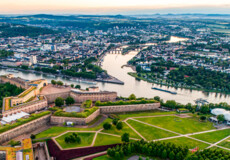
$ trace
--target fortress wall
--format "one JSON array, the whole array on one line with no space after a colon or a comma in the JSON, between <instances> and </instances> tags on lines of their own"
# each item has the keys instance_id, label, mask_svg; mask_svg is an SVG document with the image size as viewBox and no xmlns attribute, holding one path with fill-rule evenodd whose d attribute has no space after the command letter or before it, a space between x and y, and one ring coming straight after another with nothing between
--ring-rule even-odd
<instances>
[{"instance_id":1,"label":"fortress wall","mask_svg":"<svg viewBox=\"0 0 230 160\"><path fill-rule=\"evenodd\" d=\"M42 127L47 124L50 120L51 115L47 115L42 117L27 123L10 130L2 133L0 135L0 144L4 143L13 139L24 134L30 133L35 130L40 128L41 127Z\"/></svg>"},{"instance_id":2,"label":"fortress wall","mask_svg":"<svg viewBox=\"0 0 230 160\"><path fill-rule=\"evenodd\" d=\"M160 107L160 103L151 103L147 104L142 104L128 105L124 105L110 106L106 106L100 107L101 113L104 114L113 113L126 112L130 112L143 111L154 110Z\"/></svg>"},{"instance_id":3,"label":"fortress wall","mask_svg":"<svg viewBox=\"0 0 230 160\"><path fill-rule=\"evenodd\" d=\"M68 117L67 117L51 116L51 120L50 123L53 124L59 125L63 125L64 122L72 122L77 125L86 125L86 124L91 122L92 121L98 116L100 115L100 109L99 109L92 114L86 118L82 118Z\"/></svg>"},{"instance_id":4,"label":"fortress wall","mask_svg":"<svg viewBox=\"0 0 230 160\"><path fill-rule=\"evenodd\" d=\"M90 99L91 100L94 102L99 100L100 101L115 101L117 96L117 93L115 92L103 92L87 93L80 93L70 92L70 96L74 98L76 102L83 102Z\"/></svg>"},{"instance_id":5,"label":"fortress wall","mask_svg":"<svg viewBox=\"0 0 230 160\"><path fill-rule=\"evenodd\" d=\"M42 100L31 102L24 104L14 107L11 109L3 112L3 116L5 116L17 113L17 112L21 112L22 111L27 113L31 113L35 112L39 110L41 110L49 106L48 105L46 98L45 100L45 98Z\"/></svg>"},{"instance_id":6,"label":"fortress wall","mask_svg":"<svg viewBox=\"0 0 230 160\"><path fill-rule=\"evenodd\" d=\"M49 104L50 103L54 103L55 99L59 97L61 97L65 99L69 96L70 96L70 91L66 92L62 92L60 93L50 94L44 95L46 98Z\"/></svg>"}]
</instances>

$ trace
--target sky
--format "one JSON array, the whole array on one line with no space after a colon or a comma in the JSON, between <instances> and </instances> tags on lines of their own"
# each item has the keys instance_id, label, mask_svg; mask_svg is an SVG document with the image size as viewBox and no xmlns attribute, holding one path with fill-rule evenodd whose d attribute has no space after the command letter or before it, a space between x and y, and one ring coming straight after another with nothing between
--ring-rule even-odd
<instances>
[{"instance_id":1,"label":"sky","mask_svg":"<svg viewBox=\"0 0 230 160\"><path fill-rule=\"evenodd\" d=\"M230 0L0 0L0 14L36 14L41 13L64 14L143 14L166 13L209 13L230 14Z\"/></svg>"}]
</instances>

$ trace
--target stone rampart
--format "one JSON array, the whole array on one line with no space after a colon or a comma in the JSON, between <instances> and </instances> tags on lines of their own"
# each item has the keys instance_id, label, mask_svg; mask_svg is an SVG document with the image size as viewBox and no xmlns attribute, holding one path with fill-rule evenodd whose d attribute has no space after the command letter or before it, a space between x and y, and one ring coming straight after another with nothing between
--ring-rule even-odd
<instances>
[{"instance_id":1,"label":"stone rampart","mask_svg":"<svg viewBox=\"0 0 230 160\"><path fill-rule=\"evenodd\" d=\"M4 111L6 110L4 110L2 114L4 115L2 116L9 116L7 115L15 114L22 111L28 113L32 113L37 111L40 110L44 109L44 108L48 107L48 104L46 99L45 96L43 100L34 101L30 102L20 105L13 107L9 110Z\"/></svg>"},{"instance_id":2,"label":"stone rampart","mask_svg":"<svg viewBox=\"0 0 230 160\"><path fill-rule=\"evenodd\" d=\"M52 94L48 94L44 95L47 99L48 103L54 103L55 99L59 97L61 97L65 99L69 96L70 96L70 91L66 92L64 92Z\"/></svg>"},{"instance_id":3,"label":"stone rampart","mask_svg":"<svg viewBox=\"0 0 230 160\"><path fill-rule=\"evenodd\" d=\"M86 125L86 124L91 122L92 121L98 116L100 115L100 109L99 109L86 118L82 118L68 117L52 116L51 117L50 123L56 125L54 124L59 125L63 125L64 122L72 122L77 125Z\"/></svg>"},{"instance_id":4,"label":"stone rampart","mask_svg":"<svg viewBox=\"0 0 230 160\"><path fill-rule=\"evenodd\" d=\"M154 110L160 107L160 103L150 103L146 104L142 104L128 105L124 105L108 106L104 106L100 107L100 110L102 114L114 113L125 112L130 112L143 111Z\"/></svg>"},{"instance_id":5,"label":"stone rampart","mask_svg":"<svg viewBox=\"0 0 230 160\"><path fill-rule=\"evenodd\" d=\"M24 134L30 133L35 130L40 129L38 128L42 127L47 124L50 120L51 115L47 115L42 117L27 123L19 126L10 130L7 131L0 134L0 144L4 143L13 139Z\"/></svg>"}]
</instances>

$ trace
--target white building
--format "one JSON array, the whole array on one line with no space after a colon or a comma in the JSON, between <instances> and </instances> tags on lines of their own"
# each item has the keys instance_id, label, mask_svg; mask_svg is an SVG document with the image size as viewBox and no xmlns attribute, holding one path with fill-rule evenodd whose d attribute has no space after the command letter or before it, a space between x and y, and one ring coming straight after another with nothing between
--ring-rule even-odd
<instances>
[{"instance_id":1,"label":"white building","mask_svg":"<svg viewBox=\"0 0 230 160\"><path fill-rule=\"evenodd\" d=\"M33 55L30 57L30 63L35 64L37 64L37 57Z\"/></svg>"}]
</instances>

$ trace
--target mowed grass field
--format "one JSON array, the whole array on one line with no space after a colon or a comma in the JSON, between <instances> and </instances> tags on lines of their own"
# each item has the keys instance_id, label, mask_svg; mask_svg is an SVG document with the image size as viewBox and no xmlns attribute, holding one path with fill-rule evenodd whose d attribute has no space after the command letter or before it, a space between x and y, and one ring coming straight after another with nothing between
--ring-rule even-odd
<instances>
[{"instance_id":1,"label":"mowed grass field","mask_svg":"<svg viewBox=\"0 0 230 160\"><path fill-rule=\"evenodd\" d=\"M230 149L230 138L229 138L224 141L218 144L218 145L223 147L228 148Z\"/></svg>"},{"instance_id":2,"label":"mowed grass field","mask_svg":"<svg viewBox=\"0 0 230 160\"><path fill-rule=\"evenodd\" d=\"M213 124L210 122L200 122L198 118L193 117L187 118L182 118L175 116L165 116L161 117L157 117L139 118L134 118L136 119L143 122L147 123L164 128L178 133L184 134L198 132L214 129Z\"/></svg>"},{"instance_id":3,"label":"mowed grass field","mask_svg":"<svg viewBox=\"0 0 230 160\"><path fill-rule=\"evenodd\" d=\"M230 135L230 129L224 129L226 130L222 130L211 132L200 134L194 135L190 137L193 137L207 142L214 143L215 143L225 138Z\"/></svg>"},{"instance_id":4,"label":"mowed grass field","mask_svg":"<svg viewBox=\"0 0 230 160\"><path fill-rule=\"evenodd\" d=\"M102 123L96 127L92 128L83 128L67 127L63 127L55 126L48 129L36 135L36 139L42 138L46 138L55 137L67 131L96 131L102 128L103 128L103 124L106 122L107 122L111 123L112 121L112 119L108 119L110 118L107 119Z\"/></svg>"},{"instance_id":5,"label":"mowed grass field","mask_svg":"<svg viewBox=\"0 0 230 160\"><path fill-rule=\"evenodd\" d=\"M98 146L107 145L121 143L121 137L113 136L104 134L98 133L94 146Z\"/></svg>"},{"instance_id":6,"label":"mowed grass field","mask_svg":"<svg viewBox=\"0 0 230 160\"><path fill-rule=\"evenodd\" d=\"M188 146L189 149L194 149L195 147L199 147L199 149L204 149L209 146L209 144L203 143L186 137L179 137L181 138L176 138L160 141L163 142L168 142L175 143L173 144L184 146L182 147Z\"/></svg>"},{"instance_id":7,"label":"mowed grass field","mask_svg":"<svg viewBox=\"0 0 230 160\"><path fill-rule=\"evenodd\" d=\"M120 130L116 129L116 126L112 125L112 128L108 130L102 130L102 132L113 134L117 135L121 135L120 136L125 133L129 133L130 138L142 139L141 138L136 132L135 132L125 123L123 121L122 125L123 123L123 127L122 130Z\"/></svg>"},{"instance_id":8,"label":"mowed grass field","mask_svg":"<svg viewBox=\"0 0 230 160\"><path fill-rule=\"evenodd\" d=\"M147 140L149 141L152 140L164 138L169 137L176 136L176 134L162 130L163 129L160 129L144 124L141 123L133 120L128 120L127 123L129 124Z\"/></svg>"},{"instance_id":9,"label":"mowed grass field","mask_svg":"<svg viewBox=\"0 0 230 160\"><path fill-rule=\"evenodd\" d=\"M151 116L164 115L168 115L175 114L177 113L173 111L169 112L164 111L154 110L155 111L151 111L145 112L147 111L143 112L133 112L118 114L116 115L118 116L120 120L124 120L130 117L136 117L147 116Z\"/></svg>"},{"instance_id":10,"label":"mowed grass field","mask_svg":"<svg viewBox=\"0 0 230 160\"><path fill-rule=\"evenodd\" d=\"M76 143L66 143L65 141L65 137L72 135L73 132L69 132L65 134L59 137L58 137L55 139L63 149L74 148L79 147L83 147L90 146L92 143L93 139L95 135L95 133L79 133L75 132L80 138L81 139L81 143L80 144Z\"/></svg>"}]
</instances>

